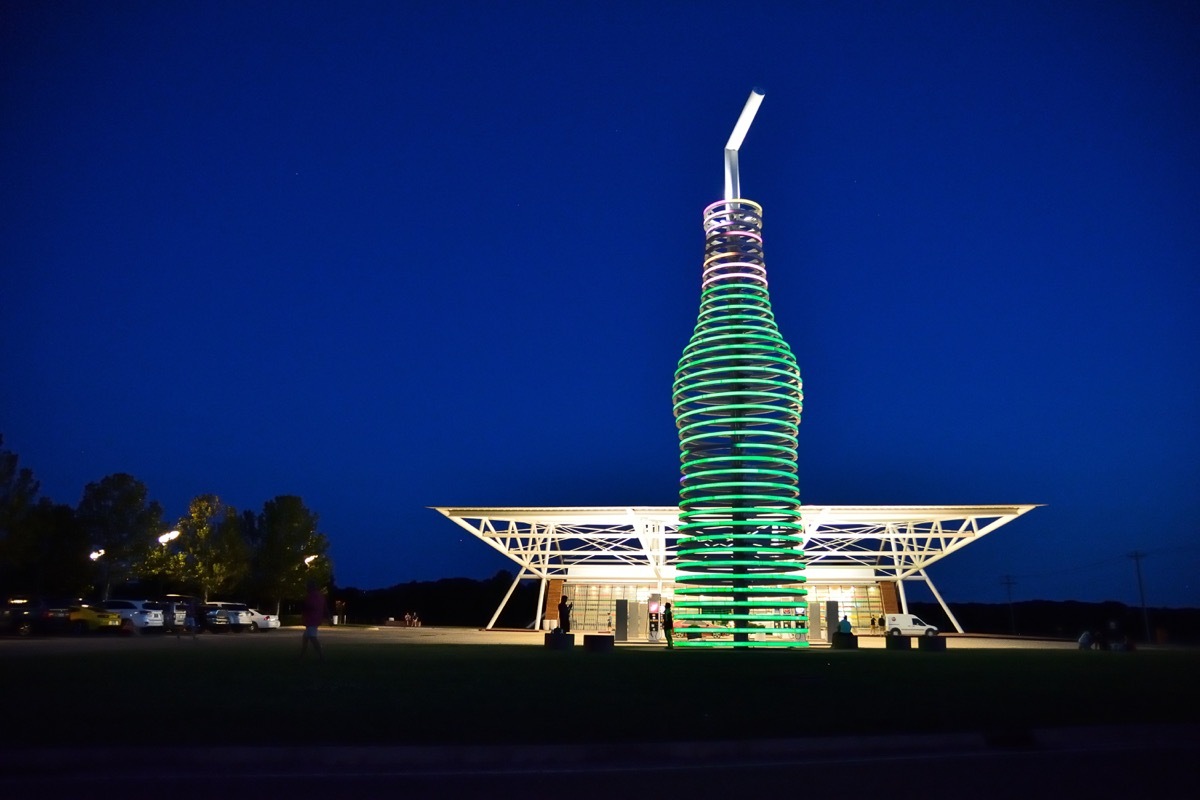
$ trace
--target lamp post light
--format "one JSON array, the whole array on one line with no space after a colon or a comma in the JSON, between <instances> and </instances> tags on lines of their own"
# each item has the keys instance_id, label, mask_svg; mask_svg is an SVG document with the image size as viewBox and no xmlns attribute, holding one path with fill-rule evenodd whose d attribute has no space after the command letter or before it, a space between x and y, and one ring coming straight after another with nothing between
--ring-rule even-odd
<instances>
[{"instance_id":1,"label":"lamp post light","mask_svg":"<svg viewBox=\"0 0 1200 800\"><path fill-rule=\"evenodd\" d=\"M304 558L304 563L306 567L310 567L313 562L320 556L316 555L309 555Z\"/></svg>"},{"instance_id":2,"label":"lamp post light","mask_svg":"<svg viewBox=\"0 0 1200 800\"><path fill-rule=\"evenodd\" d=\"M102 600L107 601L109 593L109 562L106 558L102 563L103 571L103 587ZM93 563L99 564L101 558L105 557L106 551L102 547L88 554Z\"/></svg>"},{"instance_id":3,"label":"lamp post light","mask_svg":"<svg viewBox=\"0 0 1200 800\"><path fill-rule=\"evenodd\" d=\"M166 582L166 578L169 578L171 573L170 564L170 543L178 538L182 533L177 529L173 529L158 536L157 540L163 548L161 552L163 556L162 561L162 566L157 578L162 591L165 592Z\"/></svg>"}]
</instances>

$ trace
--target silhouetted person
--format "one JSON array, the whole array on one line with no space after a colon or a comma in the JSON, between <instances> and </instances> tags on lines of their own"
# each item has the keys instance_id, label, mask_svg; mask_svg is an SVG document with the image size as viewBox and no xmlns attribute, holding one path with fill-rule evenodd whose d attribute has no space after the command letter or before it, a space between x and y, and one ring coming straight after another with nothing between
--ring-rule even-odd
<instances>
[{"instance_id":1,"label":"silhouetted person","mask_svg":"<svg viewBox=\"0 0 1200 800\"><path fill-rule=\"evenodd\" d=\"M563 594L558 605L558 610L560 622L560 628L563 633L570 633L570 614L572 607L567 596Z\"/></svg>"},{"instance_id":2,"label":"silhouetted person","mask_svg":"<svg viewBox=\"0 0 1200 800\"><path fill-rule=\"evenodd\" d=\"M852 633L852 627L847 616L844 615L838 626L838 633L847 635Z\"/></svg>"},{"instance_id":3,"label":"silhouetted person","mask_svg":"<svg viewBox=\"0 0 1200 800\"><path fill-rule=\"evenodd\" d=\"M182 608L185 614L182 632L190 634L194 641L199 627L198 618L198 609L195 601L186 601L179 604L175 604L172 608ZM176 625L175 633L177 639L180 638L181 629Z\"/></svg>"},{"instance_id":4,"label":"silhouetted person","mask_svg":"<svg viewBox=\"0 0 1200 800\"><path fill-rule=\"evenodd\" d=\"M325 613L325 598L314 581L309 581L307 594L304 603L302 615L302 622L305 628L302 640L302 647L300 657L304 658L310 643L314 649L319 660L323 660L321 645L318 638L318 630Z\"/></svg>"},{"instance_id":5,"label":"silhouetted person","mask_svg":"<svg viewBox=\"0 0 1200 800\"><path fill-rule=\"evenodd\" d=\"M665 603L662 618L662 625L668 649L673 648L673 616L671 603Z\"/></svg>"}]
</instances>

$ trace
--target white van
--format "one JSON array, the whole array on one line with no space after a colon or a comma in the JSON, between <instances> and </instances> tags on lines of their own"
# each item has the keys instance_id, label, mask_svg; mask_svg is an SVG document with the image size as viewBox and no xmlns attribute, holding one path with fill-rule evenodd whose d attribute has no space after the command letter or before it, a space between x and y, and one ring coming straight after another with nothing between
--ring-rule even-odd
<instances>
[{"instance_id":1,"label":"white van","mask_svg":"<svg viewBox=\"0 0 1200 800\"><path fill-rule=\"evenodd\" d=\"M895 636L937 636L938 628L924 622L916 616L909 614L886 614L885 630L888 635Z\"/></svg>"}]
</instances>

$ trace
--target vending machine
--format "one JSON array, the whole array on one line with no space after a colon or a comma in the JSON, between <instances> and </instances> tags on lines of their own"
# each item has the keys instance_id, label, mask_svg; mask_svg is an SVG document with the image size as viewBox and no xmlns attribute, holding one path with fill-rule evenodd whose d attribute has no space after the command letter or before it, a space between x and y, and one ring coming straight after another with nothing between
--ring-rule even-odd
<instances>
[{"instance_id":1,"label":"vending machine","mask_svg":"<svg viewBox=\"0 0 1200 800\"><path fill-rule=\"evenodd\" d=\"M661 594L651 594L648 603L648 639L652 642L657 642L661 637L661 625L662 603Z\"/></svg>"}]
</instances>

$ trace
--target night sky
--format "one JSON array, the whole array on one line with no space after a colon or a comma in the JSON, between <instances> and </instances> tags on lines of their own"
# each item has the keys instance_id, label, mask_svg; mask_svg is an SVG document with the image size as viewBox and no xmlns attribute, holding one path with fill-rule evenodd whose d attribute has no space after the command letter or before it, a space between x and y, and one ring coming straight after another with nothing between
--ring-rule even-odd
<instances>
[{"instance_id":1,"label":"night sky","mask_svg":"<svg viewBox=\"0 0 1200 800\"><path fill-rule=\"evenodd\" d=\"M118 471L139 477L174 520L200 492L255 511L277 494L300 494L331 538L337 583L365 588L450 576L486 577L511 564L427 507L435 505L669 505L678 502L678 445L671 410L671 378L698 312L703 206L721 197L723 145L752 86L768 93L741 152L743 195L764 204L767 260L776 319L799 360L806 394L799 452L803 502L817 504L1048 504L935 566L930 574L948 601L1004 601L1003 574L1014 576L1013 599L1139 600L1131 551L1140 550L1148 604L1200 606L1197 535L1200 248L1200 5L1187 2L782 3L458 2L5 2L0 7L0 433L55 501L76 505L86 484Z\"/></svg>"}]
</instances>

